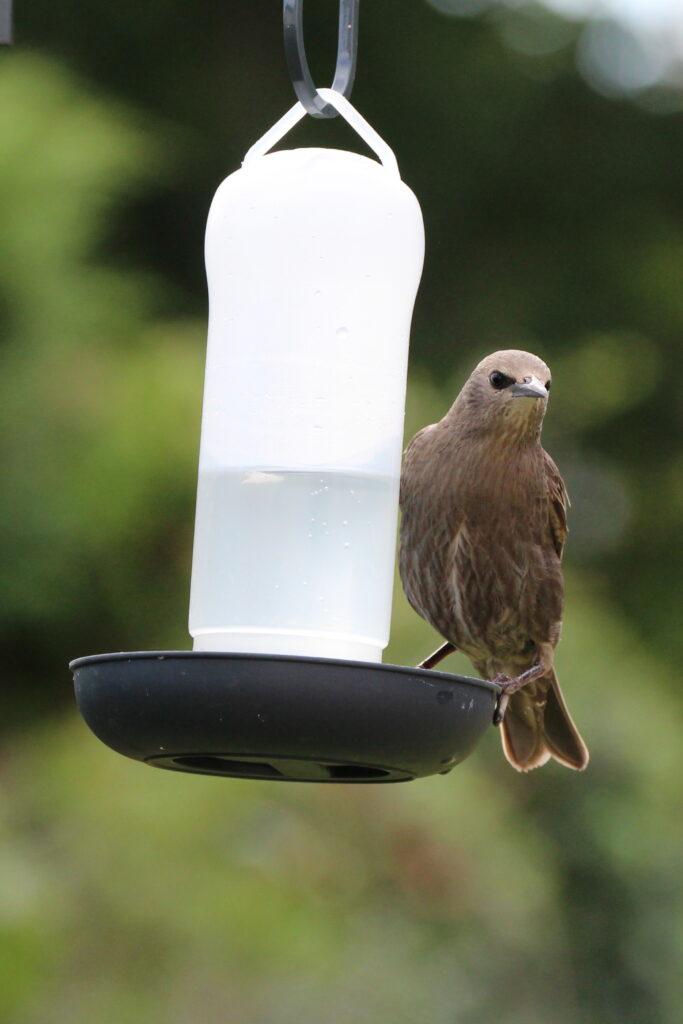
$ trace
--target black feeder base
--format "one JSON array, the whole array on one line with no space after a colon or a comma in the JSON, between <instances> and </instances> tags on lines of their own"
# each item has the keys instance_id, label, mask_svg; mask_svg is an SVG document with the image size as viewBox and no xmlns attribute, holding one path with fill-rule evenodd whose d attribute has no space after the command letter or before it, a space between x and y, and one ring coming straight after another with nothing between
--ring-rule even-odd
<instances>
[{"instance_id":1,"label":"black feeder base","mask_svg":"<svg viewBox=\"0 0 683 1024\"><path fill-rule=\"evenodd\" d=\"M166 769L209 775L306 782L382 783L408 781L418 777L447 772L469 755L492 721L500 688L486 681L434 671L379 664L315 658L186 651L101 654L72 661L77 707L97 738L121 754Z\"/></svg>"}]
</instances>

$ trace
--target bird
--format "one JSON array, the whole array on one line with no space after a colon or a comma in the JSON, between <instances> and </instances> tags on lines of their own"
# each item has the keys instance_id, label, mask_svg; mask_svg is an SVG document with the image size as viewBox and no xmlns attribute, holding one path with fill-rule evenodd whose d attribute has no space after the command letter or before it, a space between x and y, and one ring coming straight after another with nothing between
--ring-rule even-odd
<instances>
[{"instance_id":1,"label":"bird","mask_svg":"<svg viewBox=\"0 0 683 1024\"><path fill-rule=\"evenodd\" d=\"M561 561L567 532L568 493L558 468L541 443L541 431L552 382L548 365L533 353L512 349L489 354L475 367L443 419L418 431L405 450L401 472L399 574L409 603L446 641L417 667L431 669L455 649L464 652L480 675L501 687L494 722L500 726L503 751L510 765L525 773L553 759L566 767L582 771L589 762L588 749L568 711L554 667L554 656L562 628L564 589Z\"/></svg>"}]
</instances>

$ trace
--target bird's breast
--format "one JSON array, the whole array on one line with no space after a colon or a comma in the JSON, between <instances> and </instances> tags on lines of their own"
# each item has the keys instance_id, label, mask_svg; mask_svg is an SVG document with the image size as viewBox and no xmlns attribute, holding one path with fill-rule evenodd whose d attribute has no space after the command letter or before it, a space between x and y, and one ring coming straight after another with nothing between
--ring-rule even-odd
<instances>
[{"instance_id":1,"label":"bird's breast","mask_svg":"<svg viewBox=\"0 0 683 1024\"><path fill-rule=\"evenodd\" d=\"M458 634L461 648L475 661L481 653L502 663L533 656L535 642L549 639L562 614L562 578L558 559L528 528L515 530L510 520L483 526L464 522L453 548L444 584L451 594L454 628Z\"/></svg>"},{"instance_id":2,"label":"bird's breast","mask_svg":"<svg viewBox=\"0 0 683 1024\"><path fill-rule=\"evenodd\" d=\"M410 473L404 490L400 566L402 581L411 604L436 629L478 664L494 660L502 665L532 657L536 641L551 641L558 631L562 610L562 579L559 558L551 542L548 515L549 504L542 449L523 451L476 445L451 451L442 448L426 473L423 461L419 473Z\"/></svg>"}]
</instances>

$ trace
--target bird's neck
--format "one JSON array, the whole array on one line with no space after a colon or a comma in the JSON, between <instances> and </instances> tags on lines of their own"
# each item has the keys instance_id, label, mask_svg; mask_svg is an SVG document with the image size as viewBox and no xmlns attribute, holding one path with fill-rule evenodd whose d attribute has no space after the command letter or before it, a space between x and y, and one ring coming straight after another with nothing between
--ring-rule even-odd
<instances>
[{"instance_id":1,"label":"bird's neck","mask_svg":"<svg viewBox=\"0 0 683 1024\"><path fill-rule=\"evenodd\" d=\"M530 502L543 500L546 490L544 453L540 441L540 431L533 435L483 433L452 437L452 443L444 446L444 474L451 479L460 501L463 497L474 506L483 505L511 510L518 507L528 508Z\"/></svg>"},{"instance_id":2,"label":"bird's neck","mask_svg":"<svg viewBox=\"0 0 683 1024\"><path fill-rule=\"evenodd\" d=\"M540 441L544 411L543 404L535 401L530 407L528 401L519 399L511 401L502 410L496 410L494 415L473 415L471 409L468 405L469 396L461 394L441 422L444 426L455 438L467 440L467 443L489 445L495 448L518 449L540 446Z\"/></svg>"}]
</instances>

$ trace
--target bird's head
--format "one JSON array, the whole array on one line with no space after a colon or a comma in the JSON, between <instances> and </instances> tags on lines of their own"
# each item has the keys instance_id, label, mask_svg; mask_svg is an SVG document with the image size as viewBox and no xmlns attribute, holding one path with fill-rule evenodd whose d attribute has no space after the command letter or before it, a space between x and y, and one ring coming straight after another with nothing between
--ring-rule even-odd
<instances>
[{"instance_id":1,"label":"bird's head","mask_svg":"<svg viewBox=\"0 0 683 1024\"><path fill-rule=\"evenodd\" d=\"M503 350L489 355L476 366L463 388L453 408L461 422L464 417L467 428L474 432L491 434L502 439L519 440L538 437L547 405L551 382L551 374L547 365L534 354L519 350Z\"/></svg>"}]
</instances>

